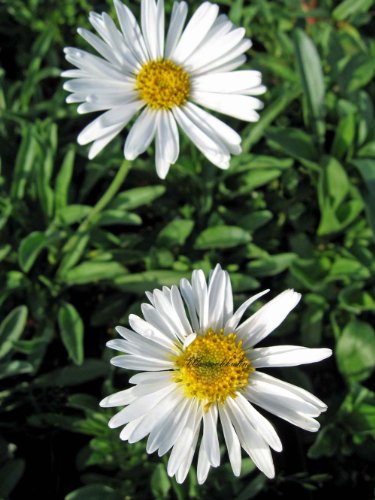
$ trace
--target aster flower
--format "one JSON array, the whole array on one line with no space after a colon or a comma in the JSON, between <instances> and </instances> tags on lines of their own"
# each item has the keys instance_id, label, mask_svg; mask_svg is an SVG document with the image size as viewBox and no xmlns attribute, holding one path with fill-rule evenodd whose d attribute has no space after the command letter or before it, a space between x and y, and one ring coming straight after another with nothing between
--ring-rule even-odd
<instances>
[{"instance_id":1,"label":"aster flower","mask_svg":"<svg viewBox=\"0 0 375 500\"><path fill-rule=\"evenodd\" d=\"M143 318L132 314L129 318L131 329L116 327L123 339L110 340L106 345L127 354L114 357L110 362L115 366L140 372L130 378L132 387L109 396L100 402L103 407L126 406L109 421L110 428L123 427L120 436L122 440L134 443L148 436L146 449L149 454L157 450L160 457L171 449L167 470L180 484L185 480L199 442L197 475L200 485L206 480L210 468L220 465L220 452L217 428L220 421L233 473L238 477L241 469L241 448L247 453L259 469L270 479L275 473L270 449L281 451L282 445L274 427L255 407L259 407L307 431L318 431L319 423L314 419L328 408L321 400L303 389L258 370L264 368L293 366L320 361L330 356L332 352L327 348L313 349L290 345L270 347L254 347L275 329L298 303L301 295L292 290L287 290L275 297L246 320L241 322L246 309L269 290L264 291L248 299L234 313L231 283L228 274L218 265L211 273L207 284L202 270L193 271L191 283L184 278L179 285L146 293L150 303L142 304Z\"/></svg>"},{"instance_id":2,"label":"aster flower","mask_svg":"<svg viewBox=\"0 0 375 500\"><path fill-rule=\"evenodd\" d=\"M262 102L253 96L263 93L265 89L261 84L261 73L252 70L234 71L246 61L245 53L251 45L251 41L244 38L245 29L236 27L225 15L219 15L219 6L206 2L200 5L184 29L188 8L186 2L174 2L166 40L164 30L164 0L141 0L141 28L127 6L118 0L114 0L121 32L106 13L90 13L89 20L99 36L85 29L78 29L78 33L98 52L99 56L74 48L65 48L66 59L79 69L64 71L63 76L71 78L63 87L72 94L67 97L67 103L80 103L78 113L105 111L79 134L78 141L81 145L92 143L88 158L93 158L140 112L125 141L124 152L126 159L132 160L145 151L154 139L156 144L156 167L159 177L165 178L171 164L175 163L179 154L179 140L178 125L202 153L214 164L223 169L228 168L231 154L239 154L241 150L241 138L236 132L223 122L204 110L200 106L247 121L257 121L259 117L256 111L262 107Z\"/></svg>"}]
</instances>

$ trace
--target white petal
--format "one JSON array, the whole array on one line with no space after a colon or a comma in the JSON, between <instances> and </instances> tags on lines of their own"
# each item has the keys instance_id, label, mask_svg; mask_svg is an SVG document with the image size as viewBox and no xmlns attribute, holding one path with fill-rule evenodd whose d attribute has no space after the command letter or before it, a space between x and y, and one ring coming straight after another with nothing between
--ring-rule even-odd
<instances>
[{"instance_id":1,"label":"white petal","mask_svg":"<svg viewBox=\"0 0 375 500\"><path fill-rule=\"evenodd\" d=\"M194 104L190 102L186 104L185 109L189 111L189 116L192 117L195 115L197 119L211 129L211 133L214 137L218 137L225 145L232 154L237 154L242 151L240 147L241 141L241 136L225 123Z\"/></svg>"},{"instance_id":2,"label":"white petal","mask_svg":"<svg viewBox=\"0 0 375 500\"><path fill-rule=\"evenodd\" d=\"M185 461L185 469L190 467L195 450L199 434L200 424L203 414L201 406L197 399L193 399L193 404L190 409L190 414L187 419L185 427L180 437L174 445L171 454L169 458L167 470L169 476L173 476Z\"/></svg>"},{"instance_id":3,"label":"white petal","mask_svg":"<svg viewBox=\"0 0 375 500\"><path fill-rule=\"evenodd\" d=\"M160 401L162 399L175 388L175 384L170 384L170 385L162 389L140 397L128 406L115 415L109 422L108 424L110 428L118 427L127 423L146 414L149 410L155 407Z\"/></svg>"},{"instance_id":4,"label":"white petal","mask_svg":"<svg viewBox=\"0 0 375 500\"><path fill-rule=\"evenodd\" d=\"M175 475L176 480L178 484L182 484L186 478L193 460L194 455L199 435L199 426L198 426L193 437L193 440L189 447L186 447L187 453L185 454L181 464ZM187 439L184 434L183 439L187 444Z\"/></svg>"},{"instance_id":5,"label":"white petal","mask_svg":"<svg viewBox=\"0 0 375 500\"><path fill-rule=\"evenodd\" d=\"M149 323L143 319L133 314L129 315L129 323L136 333L130 330L120 326L116 326L116 330L122 337L135 344L138 344L141 348L142 344L139 337L143 337L152 341L162 346L167 349L169 349L171 353L175 353L175 347L172 341L159 330Z\"/></svg>"},{"instance_id":6,"label":"white petal","mask_svg":"<svg viewBox=\"0 0 375 500\"><path fill-rule=\"evenodd\" d=\"M219 405L219 410L220 418L223 430L224 437L226 444L231 465L234 475L238 477L241 472L241 447L240 442L237 435L234 430L233 426L226 410L225 405Z\"/></svg>"},{"instance_id":7,"label":"white petal","mask_svg":"<svg viewBox=\"0 0 375 500\"><path fill-rule=\"evenodd\" d=\"M206 131L207 127L202 123L198 126L186 113L185 111L179 108L175 107L173 111L176 120L185 133L201 152L214 164L220 168L225 169L229 167L230 156L227 148L220 140L214 141Z\"/></svg>"},{"instance_id":8,"label":"white petal","mask_svg":"<svg viewBox=\"0 0 375 500\"><path fill-rule=\"evenodd\" d=\"M199 485L203 484L206 480L210 469L210 463L205 449L203 439L201 442L199 451L198 456L197 473L197 477L198 483Z\"/></svg>"},{"instance_id":9,"label":"white petal","mask_svg":"<svg viewBox=\"0 0 375 500\"><path fill-rule=\"evenodd\" d=\"M303 364L311 363L320 361L332 355L331 349L324 348L314 349L298 346L273 346L275 347L259 348L255 349L249 352L249 358L251 359L253 368L272 367L282 367L297 366Z\"/></svg>"},{"instance_id":10,"label":"white petal","mask_svg":"<svg viewBox=\"0 0 375 500\"><path fill-rule=\"evenodd\" d=\"M205 1L204 3L200 5L193 15L181 36L176 48L171 55L171 59L181 64L194 52L209 31L218 15L218 6Z\"/></svg>"},{"instance_id":11,"label":"white petal","mask_svg":"<svg viewBox=\"0 0 375 500\"><path fill-rule=\"evenodd\" d=\"M150 59L156 60L162 57L163 53L160 46L160 40L164 35L159 36L161 27L164 33L164 8L159 20L160 10L157 15L157 9L155 0L142 0L141 5L141 20L142 32ZM159 1L160 6L160 0Z\"/></svg>"},{"instance_id":12,"label":"white petal","mask_svg":"<svg viewBox=\"0 0 375 500\"><path fill-rule=\"evenodd\" d=\"M170 371L166 371L162 372L141 372L134 375L129 379L129 383L134 384L146 384L153 383L158 380L168 380L172 381L172 377L173 373Z\"/></svg>"},{"instance_id":13,"label":"white petal","mask_svg":"<svg viewBox=\"0 0 375 500\"><path fill-rule=\"evenodd\" d=\"M243 65L246 61L246 57L245 55L242 55L230 60L219 65L215 65L214 71L217 72L230 72L234 70ZM199 71L194 72L194 74L198 76L206 74L206 73L202 67Z\"/></svg>"},{"instance_id":14,"label":"white petal","mask_svg":"<svg viewBox=\"0 0 375 500\"><path fill-rule=\"evenodd\" d=\"M205 333L209 325L209 310L208 293L206 280L204 274L202 270L194 270L192 274L192 287L195 307L198 312L199 323L201 332Z\"/></svg>"},{"instance_id":15,"label":"white petal","mask_svg":"<svg viewBox=\"0 0 375 500\"><path fill-rule=\"evenodd\" d=\"M152 409L144 416L141 424L129 435L128 439L129 443L134 443L142 439L150 433L156 427L163 426L166 418L175 411L176 407L182 402L179 396L177 386L176 389L169 394L168 394Z\"/></svg>"},{"instance_id":16,"label":"white petal","mask_svg":"<svg viewBox=\"0 0 375 500\"><path fill-rule=\"evenodd\" d=\"M197 312L194 301L194 296L191 284L187 279L183 278L180 282L180 288L181 294L188 308L190 318L194 332L199 332L199 323L197 315Z\"/></svg>"},{"instance_id":17,"label":"white petal","mask_svg":"<svg viewBox=\"0 0 375 500\"><path fill-rule=\"evenodd\" d=\"M263 103L257 99L251 96L223 94L206 92L194 91L192 94L192 99L203 106L239 119L252 122L258 120L260 115L254 110L263 108Z\"/></svg>"},{"instance_id":18,"label":"white petal","mask_svg":"<svg viewBox=\"0 0 375 500\"><path fill-rule=\"evenodd\" d=\"M196 76L212 72L225 71L230 71L223 68L227 65L237 63L242 54L248 50L251 46L251 41L247 39L241 41L232 48L232 43L227 43L229 42L228 38L232 38L231 42L235 41L235 32L232 32L222 39L221 44L220 51L222 55L213 60L210 58L207 62L200 59L194 68L187 67L193 76Z\"/></svg>"},{"instance_id":19,"label":"white petal","mask_svg":"<svg viewBox=\"0 0 375 500\"><path fill-rule=\"evenodd\" d=\"M160 178L164 179L168 172L170 164L174 164L178 158L179 150L179 136L176 122L172 113L164 110L159 112L160 116L156 134L156 166L157 172Z\"/></svg>"},{"instance_id":20,"label":"white petal","mask_svg":"<svg viewBox=\"0 0 375 500\"><path fill-rule=\"evenodd\" d=\"M193 333L185 311L184 306L178 287L174 285L171 288L171 297L173 306L185 331L185 336L191 335Z\"/></svg>"},{"instance_id":21,"label":"white petal","mask_svg":"<svg viewBox=\"0 0 375 500\"><path fill-rule=\"evenodd\" d=\"M167 452L170 447L173 446L174 442L182 431L184 422L187 418L188 412L186 411L192 401L187 399L181 391L177 391L179 403L173 412L167 415L166 419L153 428L147 440L147 453L151 454L162 446L163 454ZM160 451L159 456L163 455Z\"/></svg>"},{"instance_id":22,"label":"white petal","mask_svg":"<svg viewBox=\"0 0 375 500\"><path fill-rule=\"evenodd\" d=\"M203 68L205 72L213 71L213 67L222 64L222 60L224 61L231 60L237 57L247 50L251 45L250 40L243 40L245 33L245 28L237 28L228 32L224 24L224 33L222 26L218 33L212 37L208 36L205 44L200 47L196 52L192 53L190 58L186 62L186 67L193 75L198 74Z\"/></svg>"},{"instance_id":23,"label":"white petal","mask_svg":"<svg viewBox=\"0 0 375 500\"><path fill-rule=\"evenodd\" d=\"M202 442L207 455L207 458L211 466L215 467L219 466L220 462L220 453L219 442L217 434L217 423L218 411L216 405L211 405L209 409L203 413L203 433Z\"/></svg>"},{"instance_id":24,"label":"white petal","mask_svg":"<svg viewBox=\"0 0 375 500\"><path fill-rule=\"evenodd\" d=\"M225 271L226 281L225 301L224 304L224 313L223 320L225 325L227 321L233 314L233 298L232 287L230 277L227 271Z\"/></svg>"},{"instance_id":25,"label":"white petal","mask_svg":"<svg viewBox=\"0 0 375 500\"><path fill-rule=\"evenodd\" d=\"M225 333L229 333L235 331L245 312L247 308L259 298L265 294L269 292L269 289L261 292L251 297L240 306L234 314L227 322L224 329Z\"/></svg>"},{"instance_id":26,"label":"white petal","mask_svg":"<svg viewBox=\"0 0 375 500\"><path fill-rule=\"evenodd\" d=\"M174 2L172 10L171 18L167 35L165 47L165 58L168 59L172 56L171 55L178 43L184 26L188 10L187 2Z\"/></svg>"},{"instance_id":27,"label":"white petal","mask_svg":"<svg viewBox=\"0 0 375 500\"><path fill-rule=\"evenodd\" d=\"M170 322L165 321L165 316L162 316L159 311L149 304L142 304L141 307L143 315L148 322L161 332L163 332L164 336L168 338L174 343L178 338L174 330L171 326Z\"/></svg>"},{"instance_id":28,"label":"white petal","mask_svg":"<svg viewBox=\"0 0 375 500\"><path fill-rule=\"evenodd\" d=\"M77 30L80 36L86 40L97 52L109 62L115 65L119 63L119 62L111 48L108 44L104 43L101 39L91 32L87 30L82 28L78 28Z\"/></svg>"},{"instance_id":29,"label":"white petal","mask_svg":"<svg viewBox=\"0 0 375 500\"><path fill-rule=\"evenodd\" d=\"M87 73L99 76L101 78L117 79L121 81L121 79L126 77L126 74L120 71L113 65L99 57L82 50L75 48L68 47L64 49L66 59L80 69Z\"/></svg>"},{"instance_id":30,"label":"white petal","mask_svg":"<svg viewBox=\"0 0 375 500\"><path fill-rule=\"evenodd\" d=\"M220 93L226 93L243 94L255 87L258 87L261 83L261 73L258 71L245 70L241 71L237 71L205 74L194 78L193 81L193 86L194 90L198 91Z\"/></svg>"},{"instance_id":31,"label":"white petal","mask_svg":"<svg viewBox=\"0 0 375 500\"><path fill-rule=\"evenodd\" d=\"M270 384L278 388L284 389L308 402L318 408L322 412L327 411L327 405L317 397L306 390L295 385L281 380L270 375L257 371L252 374L252 379L260 381Z\"/></svg>"},{"instance_id":32,"label":"white petal","mask_svg":"<svg viewBox=\"0 0 375 500\"><path fill-rule=\"evenodd\" d=\"M129 47L137 61L143 64L148 60L148 55L144 40L139 26L134 16L128 7L119 0L114 0L115 7L123 35L128 47Z\"/></svg>"},{"instance_id":33,"label":"white petal","mask_svg":"<svg viewBox=\"0 0 375 500\"><path fill-rule=\"evenodd\" d=\"M238 407L242 409L244 415L246 415L253 427L266 442L270 447L279 452L282 451L282 444L275 430L269 421L258 412L240 393L237 393L236 400Z\"/></svg>"},{"instance_id":34,"label":"white petal","mask_svg":"<svg viewBox=\"0 0 375 500\"><path fill-rule=\"evenodd\" d=\"M116 130L119 132L128 122L137 110L136 103L132 103L127 105L121 106L113 110L108 111L97 118L84 128L78 136L77 140L80 145L84 145L94 141L115 131Z\"/></svg>"},{"instance_id":35,"label":"white petal","mask_svg":"<svg viewBox=\"0 0 375 500\"><path fill-rule=\"evenodd\" d=\"M124 155L127 160L133 160L147 149L154 137L156 131L157 121L157 113L149 108L146 108L137 119L130 131L125 143L124 150Z\"/></svg>"},{"instance_id":36,"label":"white petal","mask_svg":"<svg viewBox=\"0 0 375 500\"><path fill-rule=\"evenodd\" d=\"M99 405L102 407L115 407L120 406L127 405L133 402L137 397L134 393L133 388L130 388L125 390L120 391L109 396L100 401Z\"/></svg>"},{"instance_id":37,"label":"white petal","mask_svg":"<svg viewBox=\"0 0 375 500\"><path fill-rule=\"evenodd\" d=\"M241 445L248 454L258 468L269 478L273 478L275 474L271 453L269 447L262 438L255 430L241 410L236 401L237 400L230 397L226 400L225 405L240 441Z\"/></svg>"},{"instance_id":38,"label":"white petal","mask_svg":"<svg viewBox=\"0 0 375 500\"><path fill-rule=\"evenodd\" d=\"M226 277L224 272L219 265L217 265L212 276L210 280L208 289L209 301L209 326L215 331L220 330L223 325L223 318L225 295Z\"/></svg>"},{"instance_id":39,"label":"white petal","mask_svg":"<svg viewBox=\"0 0 375 500\"><path fill-rule=\"evenodd\" d=\"M244 349L255 345L263 339L276 328L279 326L293 308L297 305L301 298L301 295L293 290L286 290L270 301L249 318L237 328L236 334L244 340Z\"/></svg>"},{"instance_id":40,"label":"white petal","mask_svg":"<svg viewBox=\"0 0 375 500\"><path fill-rule=\"evenodd\" d=\"M117 136L122 129L124 125L120 124L115 126L107 128L107 133L94 141L89 150L88 157L91 160L97 156L105 147L108 144Z\"/></svg>"},{"instance_id":41,"label":"white petal","mask_svg":"<svg viewBox=\"0 0 375 500\"><path fill-rule=\"evenodd\" d=\"M158 358L149 358L144 356L130 355L123 355L121 356L117 356L111 359L111 364L118 367L130 370L135 370L156 371L172 369L174 367L174 363L172 362L156 359Z\"/></svg>"}]
</instances>

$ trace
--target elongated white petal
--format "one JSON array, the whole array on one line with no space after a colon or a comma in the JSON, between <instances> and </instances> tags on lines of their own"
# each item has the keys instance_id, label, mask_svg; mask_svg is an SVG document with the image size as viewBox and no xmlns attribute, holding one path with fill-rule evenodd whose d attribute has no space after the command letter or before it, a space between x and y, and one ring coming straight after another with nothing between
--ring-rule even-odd
<instances>
[{"instance_id":1,"label":"elongated white petal","mask_svg":"<svg viewBox=\"0 0 375 500\"><path fill-rule=\"evenodd\" d=\"M157 405L161 399L174 389L174 384L169 384L168 386L154 392L145 395L140 397L122 410L113 417L109 422L109 427L114 428L118 427L144 415L151 409Z\"/></svg>"},{"instance_id":2,"label":"elongated white petal","mask_svg":"<svg viewBox=\"0 0 375 500\"><path fill-rule=\"evenodd\" d=\"M176 162L179 152L179 136L176 122L172 113L164 110L159 111L160 116L156 134L156 166L157 172L160 178L164 179L168 173L170 165Z\"/></svg>"},{"instance_id":3,"label":"elongated white petal","mask_svg":"<svg viewBox=\"0 0 375 500\"><path fill-rule=\"evenodd\" d=\"M119 124L113 126L106 129L106 133L97 138L90 147L88 156L90 160L94 158L103 150L105 146L115 138L123 128L123 124Z\"/></svg>"},{"instance_id":4,"label":"elongated white petal","mask_svg":"<svg viewBox=\"0 0 375 500\"><path fill-rule=\"evenodd\" d=\"M259 119L259 115L255 110L263 108L263 104L256 98L249 96L225 94L218 94L198 91L194 91L192 96L195 101L203 106L236 118L247 121L256 121Z\"/></svg>"},{"instance_id":5,"label":"elongated white petal","mask_svg":"<svg viewBox=\"0 0 375 500\"><path fill-rule=\"evenodd\" d=\"M207 2L205 2L198 7L185 29L176 47L171 54L171 58L181 64L189 57L204 38L213 24L218 14L218 6Z\"/></svg>"},{"instance_id":6,"label":"elongated white petal","mask_svg":"<svg viewBox=\"0 0 375 500\"><path fill-rule=\"evenodd\" d=\"M172 369L174 367L174 363L170 361L162 360L155 358L146 357L141 355L120 355L122 356L117 356L111 359L111 364L118 367L130 370L139 370L156 371Z\"/></svg>"},{"instance_id":7,"label":"elongated white petal","mask_svg":"<svg viewBox=\"0 0 375 500\"><path fill-rule=\"evenodd\" d=\"M331 349L324 348L318 349L314 349L297 346L276 346L272 347L255 349L249 353L249 358L251 359L253 368L272 367L279 367L296 366L309 363L317 362L327 358L332 355Z\"/></svg>"},{"instance_id":8,"label":"elongated white petal","mask_svg":"<svg viewBox=\"0 0 375 500\"><path fill-rule=\"evenodd\" d=\"M230 418L224 405L219 405L219 413L223 431L225 441L228 451L228 453L232 469L235 476L239 476L241 472L241 447L240 442L231 422Z\"/></svg>"},{"instance_id":9,"label":"elongated white petal","mask_svg":"<svg viewBox=\"0 0 375 500\"><path fill-rule=\"evenodd\" d=\"M229 167L229 163L230 157L229 152L225 145L217 138L216 142L210 135L210 132L212 135L212 129L208 134L206 124L200 123L199 125L190 118L185 111L179 108L174 108L173 112L177 122L186 134L203 154L213 163L220 168L225 169Z\"/></svg>"},{"instance_id":10,"label":"elongated white petal","mask_svg":"<svg viewBox=\"0 0 375 500\"><path fill-rule=\"evenodd\" d=\"M172 10L171 18L165 44L165 58L169 59L180 39L181 34L183 30L188 10L187 2L174 2Z\"/></svg>"},{"instance_id":11,"label":"elongated white petal","mask_svg":"<svg viewBox=\"0 0 375 500\"><path fill-rule=\"evenodd\" d=\"M270 384L278 388L284 389L299 397L317 407L322 412L326 411L327 407L325 403L315 396L306 390L295 385L281 380L270 375L257 371L252 374L252 380L262 381L263 383Z\"/></svg>"},{"instance_id":12,"label":"elongated white petal","mask_svg":"<svg viewBox=\"0 0 375 500\"><path fill-rule=\"evenodd\" d=\"M269 292L269 290L265 290L251 297L240 306L232 317L228 319L225 325L224 329L225 333L227 333L235 331L245 312L247 308L259 298L265 294Z\"/></svg>"},{"instance_id":13,"label":"elongated white petal","mask_svg":"<svg viewBox=\"0 0 375 500\"><path fill-rule=\"evenodd\" d=\"M267 477L272 478L274 477L275 473L273 462L269 447L261 436L257 432L243 413L236 400L228 397L225 403L226 408L229 413L232 422L239 438L241 445L256 465Z\"/></svg>"},{"instance_id":14,"label":"elongated white petal","mask_svg":"<svg viewBox=\"0 0 375 500\"><path fill-rule=\"evenodd\" d=\"M202 439L200 446L198 456L197 472L197 476L198 484L202 484L206 481L211 466L206 452L203 440Z\"/></svg>"},{"instance_id":15,"label":"elongated white petal","mask_svg":"<svg viewBox=\"0 0 375 500\"><path fill-rule=\"evenodd\" d=\"M236 401L238 406L243 412L243 414L247 417L251 424L261 437L265 440L268 445L276 451L280 452L282 449L282 445L280 440L275 430L268 420L261 415L240 393L237 393Z\"/></svg>"},{"instance_id":16,"label":"elongated white petal","mask_svg":"<svg viewBox=\"0 0 375 500\"><path fill-rule=\"evenodd\" d=\"M217 423L218 411L216 405L212 405L207 411L203 413L203 432L202 443L206 452L207 458L211 466L216 467L220 464L220 455L219 442L217 434Z\"/></svg>"},{"instance_id":17,"label":"elongated white petal","mask_svg":"<svg viewBox=\"0 0 375 500\"><path fill-rule=\"evenodd\" d=\"M137 119L130 131L125 143L124 150L124 155L127 160L133 160L147 149L154 137L156 131L158 116L156 112L148 108L146 108Z\"/></svg>"},{"instance_id":18,"label":"elongated white petal","mask_svg":"<svg viewBox=\"0 0 375 500\"><path fill-rule=\"evenodd\" d=\"M243 71L237 71L205 74L194 78L194 89L198 91L213 93L224 93L245 94L250 88L258 87L261 83L261 72L245 70Z\"/></svg>"},{"instance_id":19,"label":"elongated white petal","mask_svg":"<svg viewBox=\"0 0 375 500\"><path fill-rule=\"evenodd\" d=\"M300 301L301 295L293 290L286 290L270 301L238 327L236 332L238 336L244 340L244 347L246 348L255 345L263 339L276 328L278 327L289 313L298 303Z\"/></svg>"},{"instance_id":20,"label":"elongated white petal","mask_svg":"<svg viewBox=\"0 0 375 500\"><path fill-rule=\"evenodd\" d=\"M149 59L144 39L139 26L134 16L128 7L119 0L114 0L115 7L123 35L126 42L134 57L138 63L143 63Z\"/></svg>"}]
</instances>

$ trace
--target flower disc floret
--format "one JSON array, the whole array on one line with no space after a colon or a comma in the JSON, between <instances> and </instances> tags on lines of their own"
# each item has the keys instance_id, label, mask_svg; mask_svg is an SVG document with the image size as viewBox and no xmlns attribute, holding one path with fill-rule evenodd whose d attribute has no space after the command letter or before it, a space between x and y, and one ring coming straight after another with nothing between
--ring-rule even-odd
<instances>
[{"instance_id":1,"label":"flower disc floret","mask_svg":"<svg viewBox=\"0 0 375 500\"><path fill-rule=\"evenodd\" d=\"M224 334L223 330L217 333L210 328L205 335L198 336L176 360L176 368L175 381L182 385L186 396L198 398L206 403L206 409L214 403L223 403L228 396L235 397L237 391L247 386L250 373L254 371L248 358L242 346L242 341L237 341L235 333Z\"/></svg>"},{"instance_id":2,"label":"flower disc floret","mask_svg":"<svg viewBox=\"0 0 375 500\"><path fill-rule=\"evenodd\" d=\"M160 110L161 109L169 110L176 106L181 107L186 103L190 92L190 83L188 73L181 67L169 60L162 59L157 61L149 61L140 70L136 77L136 88L141 99L145 101L149 107Z\"/></svg>"}]
</instances>

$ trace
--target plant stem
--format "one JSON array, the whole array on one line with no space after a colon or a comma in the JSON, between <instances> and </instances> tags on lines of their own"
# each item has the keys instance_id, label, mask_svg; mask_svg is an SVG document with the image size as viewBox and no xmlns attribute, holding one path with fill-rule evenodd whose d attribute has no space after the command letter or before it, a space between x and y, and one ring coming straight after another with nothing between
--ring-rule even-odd
<instances>
[{"instance_id":1,"label":"plant stem","mask_svg":"<svg viewBox=\"0 0 375 500\"><path fill-rule=\"evenodd\" d=\"M109 203L120 189L130 169L131 165L130 161L124 160L110 185L92 209L86 219L82 222L74 235L68 240L63 249L64 254L65 254L56 275L61 276L66 271L75 265L80 259L86 248L89 238L88 232L96 217Z\"/></svg>"}]
</instances>

